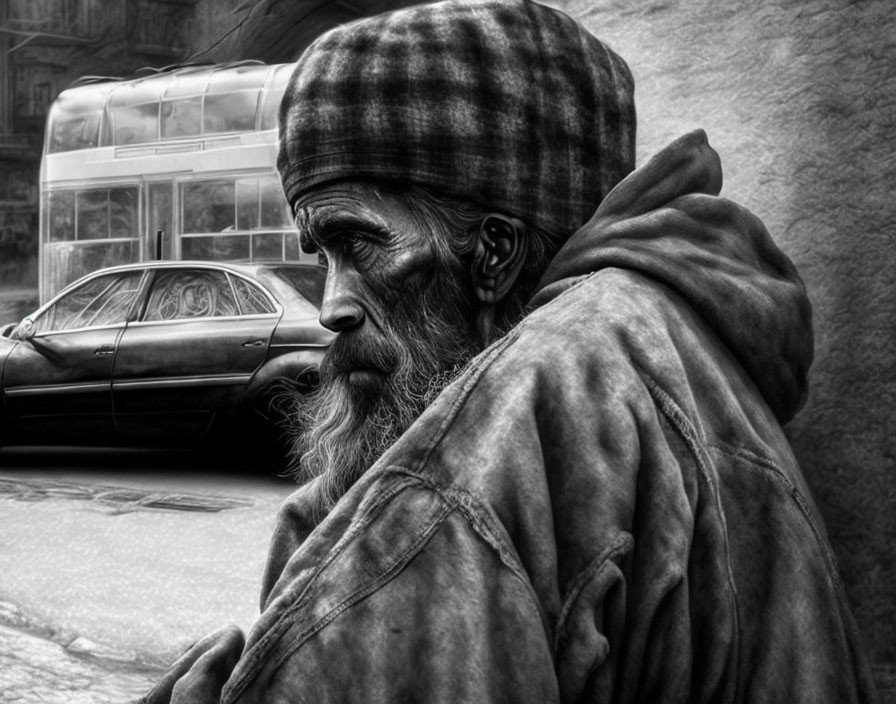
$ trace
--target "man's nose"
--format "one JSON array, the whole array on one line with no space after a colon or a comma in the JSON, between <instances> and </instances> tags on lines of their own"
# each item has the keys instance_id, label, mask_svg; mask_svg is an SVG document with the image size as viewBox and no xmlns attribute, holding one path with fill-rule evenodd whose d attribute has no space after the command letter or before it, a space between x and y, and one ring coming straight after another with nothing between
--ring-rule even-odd
<instances>
[{"instance_id":1,"label":"man's nose","mask_svg":"<svg viewBox=\"0 0 896 704\"><path fill-rule=\"evenodd\" d=\"M319 320L322 325L332 331L339 332L352 329L359 326L364 321L364 312L356 294L350 287L344 277L331 274L327 276Z\"/></svg>"}]
</instances>

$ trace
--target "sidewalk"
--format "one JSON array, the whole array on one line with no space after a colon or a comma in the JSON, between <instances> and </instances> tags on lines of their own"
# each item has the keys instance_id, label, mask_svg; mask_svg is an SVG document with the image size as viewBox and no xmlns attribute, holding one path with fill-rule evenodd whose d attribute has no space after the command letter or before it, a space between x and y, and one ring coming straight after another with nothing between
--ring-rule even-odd
<instances>
[{"instance_id":1,"label":"sidewalk","mask_svg":"<svg viewBox=\"0 0 896 704\"><path fill-rule=\"evenodd\" d=\"M22 704L123 704L137 700L148 691L158 677L159 671L126 663L120 664L78 653L78 647L66 649L60 645L13 628L0 625L0 702Z\"/></svg>"},{"instance_id":2,"label":"sidewalk","mask_svg":"<svg viewBox=\"0 0 896 704\"><path fill-rule=\"evenodd\" d=\"M258 597L265 558L278 507L294 485L267 477L164 473L131 470L106 473L36 469L9 470L0 465L0 702L82 702L123 704L146 692L162 670L196 640L231 622L248 631L258 615Z\"/></svg>"}]
</instances>

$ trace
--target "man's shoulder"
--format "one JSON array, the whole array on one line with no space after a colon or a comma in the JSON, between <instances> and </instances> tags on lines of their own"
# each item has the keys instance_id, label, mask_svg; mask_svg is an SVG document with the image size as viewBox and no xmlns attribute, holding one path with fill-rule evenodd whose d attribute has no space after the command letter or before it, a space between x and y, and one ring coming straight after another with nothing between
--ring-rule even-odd
<instances>
[{"instance_id":1,"label":"man's shoulder","mask_svg":"<svg viewBox=\"0 0 896 704\"><path fill-rule=\"evenodd\" d=\"M503 344L502 357L512 360L513 365L553 368L567 360L565 374L596 360L617 369L651 368L653 359L668 355L670 348L681 346L681 340L673 334L676 329L703 325L679 296L666 286L637 271L611 267L566 281L562 288L556 287L546 297L536 297L537 305L511 330Z\"/></svg>"}]
</instances>

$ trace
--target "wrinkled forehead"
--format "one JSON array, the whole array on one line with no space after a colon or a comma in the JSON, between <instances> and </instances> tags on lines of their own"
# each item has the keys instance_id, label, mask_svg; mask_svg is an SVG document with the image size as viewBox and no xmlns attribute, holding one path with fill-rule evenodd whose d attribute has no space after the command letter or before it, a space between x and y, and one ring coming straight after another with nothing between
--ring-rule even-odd
<instances>
[{"instance_id":1,"label":"wrinkled forehead","mask_svg":"<svg viewBox=\"0 0 896 704\"><path fill-rule=\"evenodd\" d=\"M308 217L316 213L323 213L338 207L361 209L368 209L384 201L384 188L375 182L359 180L339 180L329 182L308 190L301 194L293 203L293 213L295 217Z\"/></svg>"},{"instance_id":2,"label":"wrinkled forehead","mask_svg":"<svg viewBox=\"0 0 896 704\"><path fill-rule=\"evenodd\" d=\"M296 199L293 211L296 226L299 232L303 249L311 252L319 242L339 238L343 233L360 231L388 235L406 226L409 215L407 208L399 197L381 184L368 181L343 180L325 184L309 190Z\"/></svg>"}]
</instances>

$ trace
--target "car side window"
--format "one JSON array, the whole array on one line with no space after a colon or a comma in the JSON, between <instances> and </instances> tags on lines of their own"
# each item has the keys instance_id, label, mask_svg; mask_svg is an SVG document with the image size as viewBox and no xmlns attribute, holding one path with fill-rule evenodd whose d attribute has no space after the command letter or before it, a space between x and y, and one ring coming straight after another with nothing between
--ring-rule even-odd
<instances>
[{"instance_id":1,"label":"car side window","mask_svg":"<svg viewBox=\"0 0 896 704\"><path fill-rule=\"evenodd\" d=\"M231 276L235 292L243 315L269 314L276 312L269 299L259 287L238 276Z\"/></svg>"},{"instance_id":2,"label":"car side window","mask_svg":"<svg viewBox=\"0 0 896 704\"><path fill-rule=\"evenodd\" d=\"M143 318L146 321L158 321L230 316L238 315L239 311L226 273L215 270L188 269L176 269L157 272Z\"/></svg>"},{"instance_id":3,"label":"car side window","mask_svg":"<svg viewBox=\"0 0 896 704\"><path fill-rule=\"evenodd\" d=\"M36 333L53 332L82 328L104 326L125 323L131 305L135 299L143 271L133 271L101 276L92 279L62 297L42 313L34 322Z\"/></svg>"}]
</instances>

